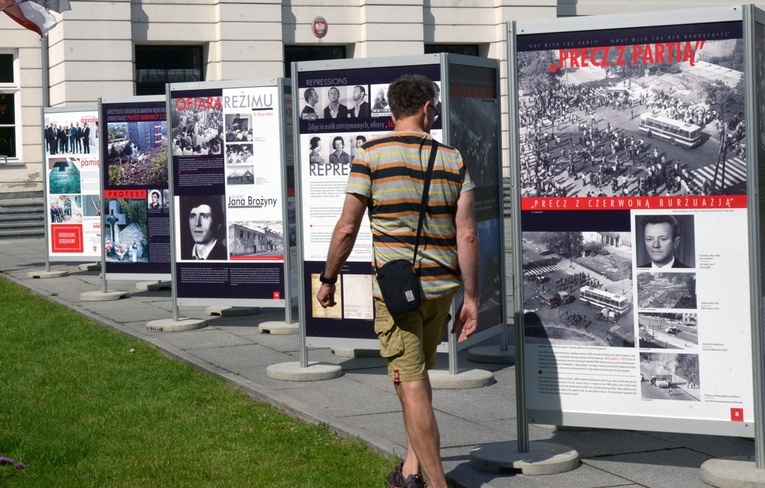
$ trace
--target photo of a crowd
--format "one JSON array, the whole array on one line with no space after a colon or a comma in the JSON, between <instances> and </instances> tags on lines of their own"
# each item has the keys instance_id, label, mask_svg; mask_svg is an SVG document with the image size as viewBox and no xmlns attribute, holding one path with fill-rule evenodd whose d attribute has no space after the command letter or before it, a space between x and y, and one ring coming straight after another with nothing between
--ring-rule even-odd
<instances>
[{"instance_id":1,"label":"photo of a crowd","mask_svg":"<svg viewBox=\"0 0 765 488\"><path fill-rule=\"evenodd\" d=\"M166 124L163 120L150 122L124 122L108 123L107 128L107 166L109 186L125 187L134 186L167 185L167 139Z\"/></svg>"},{"instance_id":2,"label":"photo of a crowd","mask_svg":"<svg viewBox=\"0 0 765 488\"><path fill-rule=\"evenodd\" d=\"M521 183L525 197L704 195L717 194L744 194L746 190L743 60L741 40L706 41L694 65L679 62L613 67L568 67L552 72L546 68L559 64L556 51L519 52L519 102Z\"/></svg>"},{"instance_id":3,"label":"photo of a crowd","mask_svg":"<svg viewBox=\"0 0 765 488\"><path fill-rule=\"evenodd\" d=\"M222 108L203 108L198 110L191 108L180 110L173 106L171 114L172 120L173 157L196 156L222 156L224 131Z\"/></svg>"}]
</instances>

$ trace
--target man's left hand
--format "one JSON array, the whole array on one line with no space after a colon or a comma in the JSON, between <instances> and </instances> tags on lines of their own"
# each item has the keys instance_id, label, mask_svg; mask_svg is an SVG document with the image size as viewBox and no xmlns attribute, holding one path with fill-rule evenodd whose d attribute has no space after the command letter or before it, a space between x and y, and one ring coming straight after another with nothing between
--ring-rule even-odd
<instances>
[{"instance_id":1,"label":"man's left hand","mask_svg":"<svg viewBox=\"0 0 765 488\"><path fill-rule=\"evenodd\" d=\"M337 285L322 284L316 296L317 300L323 308L332 307L336 305L334 298L335 290Z\"/></svg>"}]
</instances>

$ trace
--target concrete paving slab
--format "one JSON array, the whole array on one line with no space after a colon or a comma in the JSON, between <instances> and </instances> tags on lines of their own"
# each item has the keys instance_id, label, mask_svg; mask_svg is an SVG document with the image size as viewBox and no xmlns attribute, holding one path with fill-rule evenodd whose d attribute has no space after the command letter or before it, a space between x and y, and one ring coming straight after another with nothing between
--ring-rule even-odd
<instances>
[{"instance_id":1,"label":"concrete paving slab","mask_svg":"<svg viewBox=\"0 0 765 488\"><path fill-rule=\"evenodd\" d=\"M660 452L635 452L635 453L584 459L583 463L625 478L647 487L654 488L680 487L687 488L708 488L707 484L701 478L700 466L710 458L706 456L687 448L661 450Z\"/></svg>"}]
</instances>

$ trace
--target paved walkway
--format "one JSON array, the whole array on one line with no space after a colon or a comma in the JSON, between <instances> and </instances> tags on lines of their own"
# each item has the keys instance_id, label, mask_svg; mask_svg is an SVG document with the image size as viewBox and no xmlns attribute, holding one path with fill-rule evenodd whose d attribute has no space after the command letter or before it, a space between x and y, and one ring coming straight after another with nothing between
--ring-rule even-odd
<instances>
[{"instance_id":1,"label":"paved walkway","mask_svg":"<svg viewBox=\"0 0 765 488\"><path fill-rule=\"evenodd\" d=\"M80 271L77 264L52 264L51 269L70 271L69 277L50 279L29 279L27 272L44 270L45 249L43 239L0 240L0 270L10 279L108 326L156 345L170 356L222 377L256 397L279 406L300 418L313 422L323 422L342 433L359 438L385 453L404 455L405 441L399 403L385 374L382 358L345 358L334 355L330 349L310 349L309 360L341 364L345 375L334 380L315 382L279 382L266 377L266 369L270 364L299 361L299 339L297 335L260 334L257 325L265 321L284 320L283 309L264 309L259 316L205 318L203 307L182 307L181 316L210 319L206 328L185 332L151 332L146 329L146 321L173 318L170 291L138 291L132 281L109 281L109 289L130 291L129 298L110 302L81 302L79 297L82 292L102 290L99 273ZM442 436L442 451L448 476L464 487L522 488L557 487L565 488L620 487L692 488L709 486L702 481L699 467L706 459L754 454L754 442L748 439L665 433L587 429L558 429L542 426L530 426L531 439L554 442L575 449L580 453L582 465L574 471L557 475L529 476L516 473L496 474L474 470L469 464L469 453L474 447L516 440L515 367L469 363L464 352L459 357L460 368L479 368L494 371L496 383L482 389L434 391L434 401ZM438 368L448 370L446 355L440 355Z\"/></svg>"}]
</instances>

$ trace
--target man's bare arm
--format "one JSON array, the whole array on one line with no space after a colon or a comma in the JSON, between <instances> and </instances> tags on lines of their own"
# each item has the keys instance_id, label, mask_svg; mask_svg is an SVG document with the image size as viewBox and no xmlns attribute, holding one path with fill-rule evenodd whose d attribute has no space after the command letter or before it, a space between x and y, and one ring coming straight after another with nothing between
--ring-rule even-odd
<instances>
[{"instance_id":1,"label":"man's bare arm","mask_svg":"<svg viewBox=\"0 0 765 488\"><path fill-rule=\"evenodd\" d=\"M452 332L459 334L458 341L462 342L475 332L477 326L479 291L479 259L478 236L475 223L474 204L474 194L472 190L461 194L457 202L456 223L458 260L463 284L464 300L457 313Z\"/></svg>"}]
</instances>

